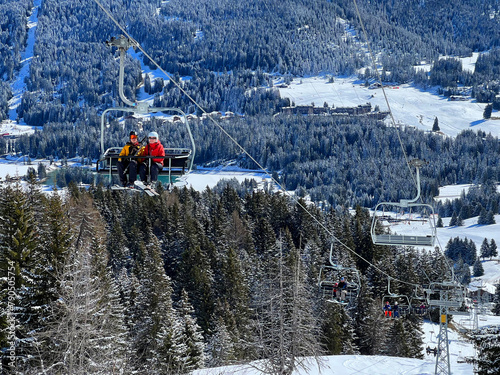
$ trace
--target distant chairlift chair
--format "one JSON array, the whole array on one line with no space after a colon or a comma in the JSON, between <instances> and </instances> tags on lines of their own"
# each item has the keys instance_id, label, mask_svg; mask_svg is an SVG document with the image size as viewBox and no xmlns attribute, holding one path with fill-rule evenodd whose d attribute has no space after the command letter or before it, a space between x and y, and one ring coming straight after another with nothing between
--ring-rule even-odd
<instances>
[{"instance_id":1,"label":"distant chairlift chair","mask_svg":"<svg viewBox=\"0 0 500 375\"><path fill-rule=\"evenodd\" d=\"M371 229L371 234L372 240L375 245L389 245L412 246L434 246L436 235L436 229L434 211L432 205L421 203L415 203L420 197L420 184L419 169L426 162L416 159L410 163L416 167L417 195L413 200L401 199L400 202L382 202L377 204L374 211ZM418 221L428 223L429 228L424 230L424 235L421 234L422 230L411 232L407 232L408 228L398 233L387 233L384 229L384 222L403 222L403 219L388 220L387 211L398 212L406 212L406 214L427 212L427 216L423 216ZM406 219L411 222L411 218Z\"/></svg>"},{"instance_id":2,"label":"distant chairlift chair","mask_svg":"<svg viewBox=\"0 0 500 375\"><path fill-rule=\"evenodd\" d=\"M323 265L321 266L318 278L318 285L321 296L328 302L339 303L350 306L354 305L360 291L361 282L358 270L353 267L345 267L341 265L337 261L333 259L333 242L331 245L329 257L329 265ZM347 277L347 287L345 291L346 299L343 303L340 297L341 290L337 289L336 288L335 284L338 283L341 277ZM335 290L339 294L336 296L334 295Z\"/></svg>"}]
</instances>

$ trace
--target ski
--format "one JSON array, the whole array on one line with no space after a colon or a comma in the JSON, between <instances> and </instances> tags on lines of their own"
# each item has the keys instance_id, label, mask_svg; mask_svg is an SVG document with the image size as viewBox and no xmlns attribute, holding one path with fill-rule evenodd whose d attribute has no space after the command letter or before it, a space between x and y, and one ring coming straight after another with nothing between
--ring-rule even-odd
<instances>
[{"instance_id":1,"label":"ski","mask_svg":"<svg viewBox=\"0 0 500 375\"><path fill-rule=\"evenodd\" d=\"M137 188L145 192L150 196L159 196L159 195L154 189L150 187L145 185L142 181L135 181L134 183Z\"/></svg>"},{"instance_id":2,"label":"ski","mask_svg":"<svg viewBox=\"0 0 500 375\"><path fill-rule=\"evenodd\" d=\"M136 187L127 187L115 184L110 187L111 190L120 191L137 191L139 190L134 188Z\"/></svg>"}]
</instances>

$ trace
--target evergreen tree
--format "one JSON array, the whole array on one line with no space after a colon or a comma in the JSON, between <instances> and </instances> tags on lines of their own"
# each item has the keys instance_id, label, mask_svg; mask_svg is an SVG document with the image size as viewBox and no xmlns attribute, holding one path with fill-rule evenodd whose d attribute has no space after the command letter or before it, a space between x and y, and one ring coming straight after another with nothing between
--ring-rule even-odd
<instances>
[{"instance_id":1,"label":"evergreen tree","mask_svg":"<svg viewBox=\"0 0 500 375\"><path fill-rule=\"evenodd\" d=\"M484 258L489 257L491 252L490 247L490 246L487 239L485 237L480 248L480 257L484 259Z\"/></svg>"},{"instance_id":2,"label":"evergreen tree","mask_svg":"<svg viewBox=\"0 0 500 375\"><path fill-rule=\"evenodd\" d=\"M43 329L34 336L41 357L36 368L42 372L66 372L74 374L85 374L92 373L101 374L117 372L122 373L129 373L128 352L123 310L119 302L117 290L106 268L106 255L103 245L105 241L104 227L97 212L93 208L88 196L82 196L72 209L71 216L76 232L64 264L56 269L58 281L57 299L50 304L52 313Z\"/></svg>"},{"instance_id":3,"label":"evergreen tree","mask_svg":"<svg viewBox=\"0 0 500 375\"><path fill-rule=\"evenodd\" d=\"M423 321L423 318L414 314L409 314L404 321L404 328L407 333L408 357L412 358L416 358L423 359L424 357L422 350L424 342L423 341L423 329L422 325Z\"/></svg>"},{"instance_id":4,"label":"evergreen tree","mask_svg":"<svg viewBox=\"0 0 500 375\"><path fill-rule=\"evenodd\" d=\"M485 107L483 114L483 118L486 119L490 119L492 114L493 107L492 104L487 104Z\"/></svg>"},{"instance_id":5,"label":"evergreen tree","mask_svg":"<svg viewBox=\"0 0 500 375\"><path fill-rule=\"evenodd\" d=\"M237 256L236 252L230 248L225 255L222 261L221 270L222 277L218 289L220 293L218 298L219 303L222 307L216 315L223 318L225 322L225 328L228 329L237 347L237 342L247 341L245 337L249 334L248 327L251 313L249 308L250 294L250 289L245 276L241 263Z\"/></svg>"},{"instance_id":6,"label":"evergreen tree","mask_svg":"<svg viewBox=\"0 0 500 375\"><path fill-rule=\"evenodd\" d=\"M356 320L356 334L358 346L361 354L368 355L378 355L386 353L387 344L388 320L384 318L381 307L382 304L380 300L376 300L369 296L362 289L358 303L358 314Z\"/></svg>"},{"instance_id":7,"label":"evergreen tree","mask_svg":"<svg viewBox=\"0 0 500 375\"><path fill-rule=\"evenodd\" d=\"M187 293L183 289L181 299L178 309L178 313L181 325L181 336L180 340L186 349L183 354L183 360L182 372L189 372L204 367L205 361L205 347L201 330L196 321L194 310L189 302Z\"/></svg>"},{"instance_id":8,"label":"evergreen tree","mask_svg":"<svg viewBox=\"0 0 500 375\"><path fill-rule=\"evenodd\" d=\"M478 350L478 357L476 362L477 366L477 374L482 375L495 374L500 372L500 327L496 326L491 327L483 327L473 334L472 338L476 347Z\"/></svg>"},{"instance_id":9,"label":"evergreen tree","mask_svg":"<svg viewBox=\"0 0 500 375\"><path fill-rule=\"evenodd\" d=\"M159 242L151 232L147 236L151 241L147 246L141 243L138 263L135 269L140 284L138 288L131 318L133 359L136 370L145 373L176 373L183 370L183 353L186 349L180 339L182 330L177 314L173 307L172 300L172 291L171 280L165 273L160 253Z\"/></svg>"},{"instance_id":10,"label":"evergreen tree","mask_svg":"<svg viewBox=\"0 0 500 375\"><path fill-rule=\"evenodd\" d=\"M436 226L440 228L444 227L443 226L443 222L441 217L439 214Z\"/></svg>"},{"instance_id":11,"label":"evergreen tree","mask_svg":"<svg viewBox=\"0 0 500 375\"><path fill-rule=\"evenodd\" d=\"M438 119L436 116L435 119L433 123L432 131L435 132L441 131L440 130Z\"/></svg>"},{"instance_id":12,"label":"evergreen tree","mask_svg":"<svg viewBox=\"0 0 500 375\"><path fill-rule=\"evenodd\" d=\"M35 286L34 282L37 277L35 273L37 262L36 250L39 246L38 232L33 209L26 194L22 190L20 184L13 187L9 186L0 190L0 239L0 281L1 288L0 301L0 340L1 348L15 347L16 366L23 366L32 348L32 331L38 328L32 322L32 318L37 315L38 300L34 298ZM15 315L8 309L8 305L15 306ZM7 290L11 290L15 293L8 298ZM10 330L15 334L7 341Z\"/></svg>"},{"instance_id":13,"label":"evergreen tree","mask_svg":"<svg viewBox=\"0 0 500 375\"><path fill-rule=\"evenodd\" d=\"M224 319L220 315L211 330L212 334L209 339L207 345L208 367L218 367L230 364L235 361L237 357L235 345L236 345L225 325Z\"/></svg>"},{"instance_id":14,"label":"evergreen tree","mask_svg":"<svg viewBox=\"0 0 500 375\"><path fill-rule=\"evenodd\" d=\"M389 327L387 334L387 340L388 344L383 350L384 355L399 357L410 357L410 345L409 338L404 326L402 319L395 319L390 322Z\"/></svg>"},{"instance_id":15,"label":"evergreen tree","mask_svg":"<svg viewBox=\"0 0 500 375\"><path fill-rule=\"evenodd\" d=\"M456 211L453 211L452 216L449 223L449 226L457 226L458 221L458 217L457 216Z\"/></svg>"},{"instance_id":16,"label":"evergreen tree","mask_svg":"<svg viewBox=\"0 0 500 375\"><path fill-rule=\"evenodd\" d=\"M494 239L492 238L490 241L490 246L489 244L490 251L490 255L489 253L490 259L498 256L498 252L496 243Z\"/></svg>"},{"instance_id":17,"label":"evergreen tree","mask_svg":"<svg viewBox=\"0 0 500 375\"><path fill-rule=\"evenodd\" d=\"M346 312L342 305L334 303L327 303L325 309L322 320L322 342L329 355L352 354L356 354L357 350L354 343L355 338L354 333L353 321Z\"/></svg>"},{"instance_id":18,"label":"evergreen tree","mask_svg":"<svg viewBox=\"0 0 500 375\"><path fill-rule=\"evenodd\" d=\"M475 277L479 277L484 275L484 269L482 265L482 263L479 259L474 263L473 268L473 276Z\"/></svg>"},{"instance_id":19,"label":"evergreen tree","mask_svg":"<svg viewBox=\"0 0 500 375\"><path fill-rule=\"evenodd\" d=\"M495 224L494 215L492 211L490 210L487 211L485 208L482 208L480 214L478 218L478 224L481 225L486 225Z\"/></svg>"}]
</instances>

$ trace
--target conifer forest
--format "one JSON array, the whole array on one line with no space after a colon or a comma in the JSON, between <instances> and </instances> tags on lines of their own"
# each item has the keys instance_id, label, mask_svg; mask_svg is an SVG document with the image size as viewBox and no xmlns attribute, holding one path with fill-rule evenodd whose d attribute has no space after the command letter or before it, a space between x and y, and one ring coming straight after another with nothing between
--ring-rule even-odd
<instances>
[{"instance_id":1,"label":"conifer forest","mask_svg":"<svg viewBox=\"0 0 500 375\"><path fill-rule=\"evenodd\" d=\"M12 82L18 76L29 35L28 18L35 10L37 22L32 54L15 120L35 127L34 133L16 138L17 153L65 165L70 158L81 158L81 168L60 168L54 175L55 193L43 193L39 180L47 177L44 165L33 165L23 183L0 184L0 374L189 374L194 370L266 359L266 374L291 375L300 358L344 354L384 355L422 359L422 314L410 314L404 319L385 319L381 311L388 276L408 282L390 284L393 293L413 295L412 285L445 278L451 263L458 280L465 285L471 280L471 271L481 274L481 258L498 256L494 240L487 239L479 251L470 240L451 239L444 251L372 244L370 210L381 200L395 201L415 195L415 188L401 172L410 158L429 161L421 170L421 199L428 204L445 184L476 184L458 199L435 205L437 217L449 217L456 226L477 215L479 225L492 224L500 211L500 143L497 137L470 128L453 137L403 126L398 129L369 116L308 116L284 114L283 108L295 105L272 84L278 76L284 84L312 75L345 76L356 75L368 85L378 77L370 67L367 44L376 52L383 82L394 84L412 83L418 87L439 86L443 96L457 95L465 85L471 97L491 110L500 110L500 4L495 0L466 0L458 2L394 0L250 0L245 2L222 0L0 0L0 121L9 119L9 100L13 99ZM123 33L102 9L102 5L171 77L152 79L141 74L141 64L156 71L154 63L138 50L125 56L124 95L134 102L142 91L153 96L155 107L175 107L194 117L191 128L197 149L193 164L204 167L233 162L240 168L257 169L255 161L298 198L294 200L269 186L258 190L256 181L225 181L199 192L188 187L158 188L159 196L111 190L88 167L100 157L101 114L108 108L124 106L118 87L119 53L105 43ZM154 131L171 147L190 147L186 131L159 117L140 120L121 112L110 115L103 148L124 145L131 130ZM327 303L318 289L318 275L331 256L359 274L357 296L348 303ZM202 116L203 111L235 114L218 122L247 153L230 141L212 121ZM483 51L473 72L463 69L460 58ZM9 152L9 140L0 136L0 155ZM433 64L428 74L414 67L423 62ZM500 315L500 286L496 292L495 312ZM489 352L480 362L486 370ZM438 321L437 313L424 318Z\"/></svg>"}]
</instances>

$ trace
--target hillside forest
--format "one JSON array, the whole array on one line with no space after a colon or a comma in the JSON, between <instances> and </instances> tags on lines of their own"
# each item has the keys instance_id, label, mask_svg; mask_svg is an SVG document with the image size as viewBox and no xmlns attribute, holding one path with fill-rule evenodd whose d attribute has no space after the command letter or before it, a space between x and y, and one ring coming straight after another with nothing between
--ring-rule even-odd
<instances>
[{"instance_id":1,"label":"hillside forest","mask_svg":"<svg viewBox=\"0 0 500 375\"><path fill-rule=\"evenodd\" d=\"M403 319L386 319L382 313L382 297L387 291L387 277L380 269L392 277L419 284L430 278L439 280L449 273L449 264L440 251L418 252L414 249L373 245L369 234L370 218L368 211L358 206L354 215L340 209L325 213L313 208L308 212L282 195L254 191L254 183L227 183L199 192L187 188L161 192L160 198L114 192L97 187L81 191L72 183L66 200L57 192L47 196L32 179L27 191L16 185L2 188L0 196L0 251L2 271L15 281L15 294L5 297L9 289L2 284L0 345L6 349L13 336L17 339L14 373L6 354L3 358L4 373L29 374L44 373L101 374L110 373L183 374L195 369L270 358L274 366L295 366L295 356L357 353L422 358L421 320L432 315L411 313ZM341 262L359 269L361 283L358 297L348 307L326 302L318 290L317 281L320 266L327 263L332 241L318 223L327 227L343 243L348 244L352 252L333 241L333 255ZM390 284L393 292L412 295L414 286L398 282ZM8 303L15 306L15 329L10 325ZM281 352L291 363L283 363Z\"/></svg>"},{"instance_id":2,"label":"hillside forest","mask_svg":"<svg viewBox=\"0 0 500 375\"><path fill-rule=\"evenodd\" d=\"M12 151L26 156L32 167L23 183L0 186L0 324L1 372L8 374L186 374L196 369L265 359L263 371L275 375L290 375L301 357L337 354L389 355L422 358L422 319L436 319L435 310L409 314L403 319L385 319L381 307L391 278L391 290L412 297L413 285L447 278L452 266L459 281L464 285L481 272L479 258L495 257L496 243L486 238L479 252L468 239L451 239L444 250L418 251L411 247L375 246L370 238L370 210L379 202L413 197L416 192L405 158L427 160L421 171L422 201L429 203L444 184L475 184L457 200L437 204L438 224L447 216L459 227L466 218L478 216L478 224L489 225L500 211L499 139L480 131L465 130L453 139L437 132L422 132L405 126L391 126L366 116L317 116L285 115L281 109L295 104L281 97L273 82L289 83L311 75L356 75L368 85L378 79L370 67L369 48L375 50L384 84L412 83L418 87L439 86L442 95L466 95L491 108L500 109L500 52L499 3L495 0L466 0L462 2L370 0L353 1L341 0L284 1L162 0L0 0L0 121L9 118L9 102L29 35L28 18L35 9L37 21L33 50L16 121L36 126L34 134L11 140L0 137L0 155ZM109 191L104 181L96 178L89 166L100 156L100 116L105 109L123 105L118 92L119 54L105 43L122 32L98 6L100 2L170 76L153 80L141 74L141 64L157 69L142 53L125 56L124 95L134 102L142 91L154 96L154 106L175 107L197 117L190 124L197 147L195 165L219 165L231 161L244 168L256 169L252 156L286 189L295 193L296 201L268 187L259 191L254 181L226 182L201 192L186 188L158 189L159 197ZM105 147L124 145L130 130L157 131L166 147L190 147L185 128L159 119L141 120L117 112L109 117L104 140ZM360 292L346 305L326 302L317 286L320 267L329 263L330 248L339 263L353 268ZM31 162L39 157L61 166L53 177L58 188L51 194L42 193L38 180L48 176L44 165ZM474 72L464 70L459 59L481 51ZM235 114L215 122L201 117L203 111ZM67 168L68 158L80 158L82 168ZM221 132L221 127L235 138L247 155ZM500 314L500 287L496 288L495 312ZM484 359L495 350L496 344L484 347ZM423 64L433 64L429 73L418 68ZM368 34L365 41L359 15Z\"/></svg>"}]
</instances>

